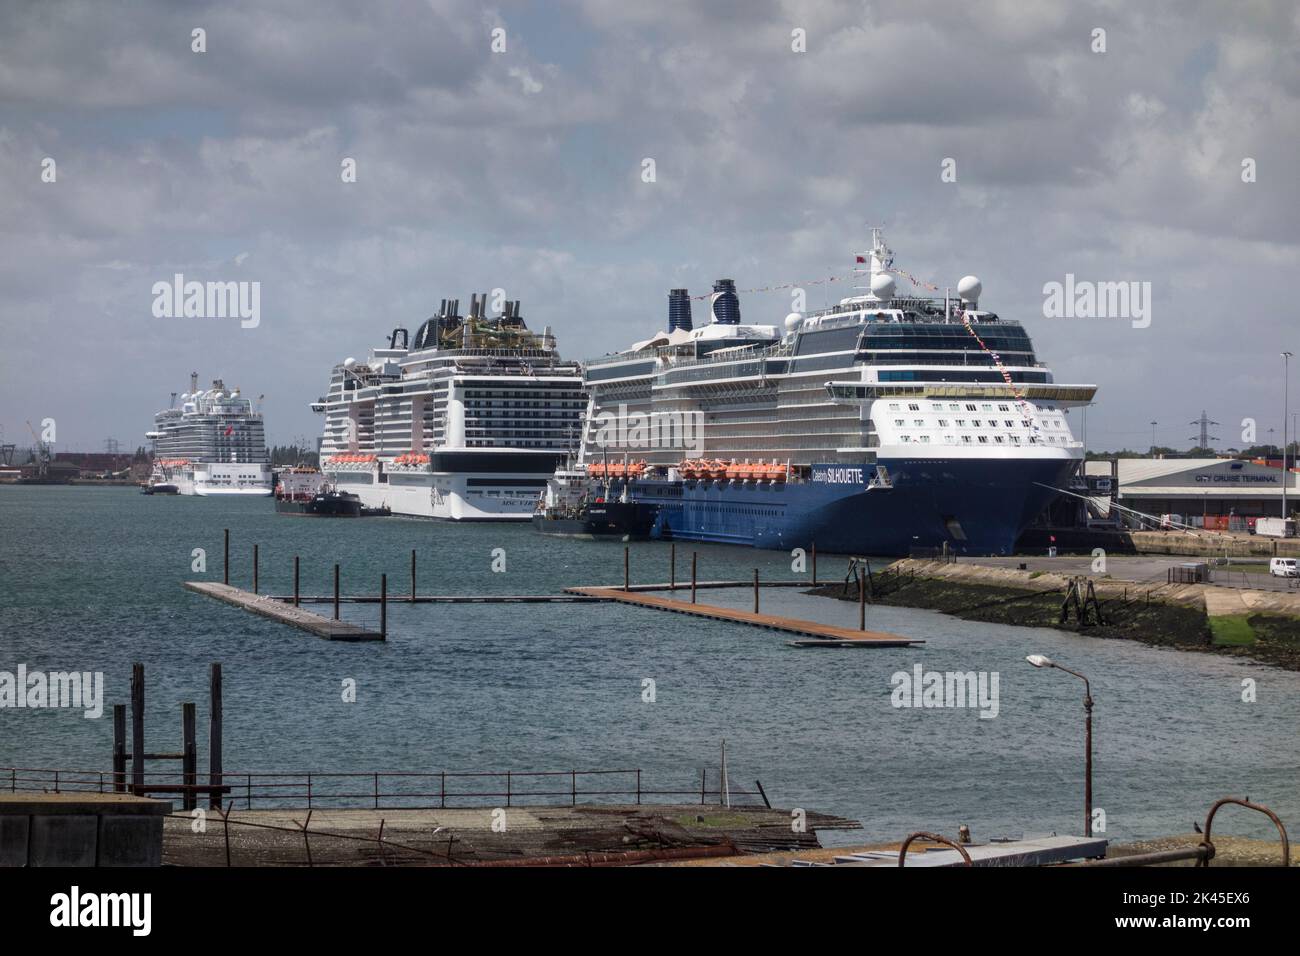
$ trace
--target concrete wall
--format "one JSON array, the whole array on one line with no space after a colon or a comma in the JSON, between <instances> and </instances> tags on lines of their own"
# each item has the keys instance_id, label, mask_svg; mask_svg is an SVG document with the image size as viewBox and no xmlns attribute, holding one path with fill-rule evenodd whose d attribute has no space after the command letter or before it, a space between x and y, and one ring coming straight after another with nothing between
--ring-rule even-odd
<instances>
[{"instance_id":1,"label":"concrete wall","mask_svg":"<svg viewBox=\"0 0 1300 956\"><path fill-rule=\"evenodd\" d=\"M120 867L160 866L162 856L163 820L172 809L170 802L119 794L37 794L15 793L0 795L0 866L13 867L31 866Z\"/></svg>"}]
</instances>

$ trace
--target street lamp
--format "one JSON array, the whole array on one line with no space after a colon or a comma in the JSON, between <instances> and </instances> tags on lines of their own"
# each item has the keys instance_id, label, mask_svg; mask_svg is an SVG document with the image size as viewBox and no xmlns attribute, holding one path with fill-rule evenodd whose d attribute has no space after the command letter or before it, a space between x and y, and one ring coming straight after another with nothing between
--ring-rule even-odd
<instances>
[{"instance_id":1,"label":"street lamp","mask_svg":"<svg viewBox=\"0 0 1300 956\"><path fill-rule=\"evenodd\" d=\"M1154 420L1150 422L1152 429L1152 457L1154 460L1157 456L1156 449L1156 427L1158 422Z\"/></svg>"},{"instance_id":2,"label":"street lamp","mask_svg":"<svg viewBox=\"0 0 1300 956\"><path fill-rule=\"evenodd\" d=\"M1085 783L1085 825L1084 834L1088 837L1092 837L1092 718L1093 700L1090 693L1090 685L1087 678L1076 672L1060 665L1043 655L1034 654L1026 657L1026 661L1036 668L1054 668L1081 679L1085 685L1086 746Z\"/></svg>"}]
</instances>

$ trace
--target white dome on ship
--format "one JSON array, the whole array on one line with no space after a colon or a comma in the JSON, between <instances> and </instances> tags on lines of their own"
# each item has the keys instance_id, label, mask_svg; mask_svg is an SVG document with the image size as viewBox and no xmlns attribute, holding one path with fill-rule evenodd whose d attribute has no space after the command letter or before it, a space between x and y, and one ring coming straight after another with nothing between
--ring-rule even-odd
<instances>
[{"instance_id":1,"label":"white dome on ship","mask_svg":"<svg viewBox=\"0 0 1300 956\"><path fill-rule=\"evenodd\" d=\"M794 332L800 327L803 321L802 313L796 312L789 313L784 321L784 326L787 332Z\"/></svg>"},{"instance_id":2,"label":"white dome on ship","mask_svg":"<svg viewBox=\"0 0 1300 956\"><path fill-rule=\"evenodd\" d=\"M347 357L342 364L343 364L343 367L350 369L355 366L357 360L353 357Z\"/></svg>"},{"instance_id":3,"label":"white dome on ship","mask_svg":"<svg viewBox=\"0 0 1300 956\"><path fill-rule=\"evenodd\" d=\"M895 291L895 282L892 276L885 273L879 273L872 277L870 286L872 295L878 299L883 301L887 301L893 298Z\"/></svg>"},{"instance_id":4,"label":"white dome on ship","mask_svg":"<svg viewBox=\"0 0 1300 956\"><path fill-rule=\"evenodd\" d=\"M982 283L975 275L967 275L958 282L957 289L958 294L962 301L967 302L977 302L982 292Z\"/></svg>"}]
</instances>

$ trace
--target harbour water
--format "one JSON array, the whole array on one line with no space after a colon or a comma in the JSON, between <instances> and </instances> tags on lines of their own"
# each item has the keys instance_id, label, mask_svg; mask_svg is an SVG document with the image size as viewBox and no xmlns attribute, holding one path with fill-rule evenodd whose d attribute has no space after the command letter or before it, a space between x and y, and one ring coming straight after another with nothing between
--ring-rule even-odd
<instances>
[{"instance_id":1,"label":"harbour water","mask_svg":"<svg viewBox=\"0 0 1300 956\"><path fill-rule=\"evenodd\" d=\"M148 747L176 749L181 700L196 701L205 727L208 663L223 662L225 688L225 766L232 771L331 770L545 770L642 768L649 786L690 790L706 765L712 779L725 737L731 781L748 789L758 778L775 805L813 808L862 820L866 832L842 839L892 839L919 828L951 833L963 822L979 837L1079 831L1082 811L1083 719L1082 685L1062 672L1031 669L1024 655L1040 652L1090 676L1095 700L1095 804L1106 812L1106 837L1121 841L1189 831L1215 798L1231 792L1271 806L1286 821L1300 821L1300 675L1214 655L1173 651L1052 631L977 624L922 610L869 606L867 627L926 640L923 647L842 651L794 650L775 632L618 605L389 605L387 643L347 644L324 641L182 590L185 579L221 580L222 528L232 531L231 583L249 586L253 543L260 545L262 591L289 592L293 555L301 555L303 592L328 594L334 561L343 566L344 592L376 592L382 571L395 598L408 588L410 550L418 549L421 593L546 593L571 585L621 582L623 545L539 537L526 525L468 525L401 519L321 520L277 516L269 501L147 497L125 488L0 487L0 669L103 671L106 716L87 720L79 710L0 710L0 765L109 770L112 733L108 704L128 702L131 662L144 662L148 687ZM891 705L892 674L924 670L998 673L998 716L983 719L978 708L901 708ZM699 552L700 579L790 579L789 555L735 548L679 545L677 580L688 580L691 549ZM783 589L762 592L763 611L856 627L858 607ZM632 581L667 580L668 544L632 544ZM750 609L751 591L701 591L700 600ZM1268 835L1246 814L1223 821L1224 832ZM377 606L343 605L346 619L377 624ZM844 559L821 557L820 577L843 576ZM356 680L356 703L343 702L342 682ZM1256 681L1256 702L1242 702L1244 679ZM192 571L195 548L206 551L206 572ZM646 678L654 680L655 702L643 700Z\"/></svg>"}]
</instances>

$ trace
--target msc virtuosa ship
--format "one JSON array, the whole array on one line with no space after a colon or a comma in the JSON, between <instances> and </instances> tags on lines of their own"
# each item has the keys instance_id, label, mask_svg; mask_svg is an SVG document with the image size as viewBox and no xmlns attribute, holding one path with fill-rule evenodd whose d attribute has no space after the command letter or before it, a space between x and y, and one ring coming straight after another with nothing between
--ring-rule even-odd
<instances>
[{"instance_id":1,"label":"msc virtuosa ship","mask_svg":"<svg viewBox=\"0 0 1300 956\"><path fill-rule=\"evenodd\" d=\"M486 316L487 294L473 294L468 316L459 316L459 300L443 300L438 313L423 323L409 342L407 328L393 329L386 347L373 349L364 363L349 358L333 369L328 393L311 406L326 415L320 467L340 491L357 493L367 508L389 508L393 514L460 520L529 520L539 494L561 458L578 444L585 401L579 364L561 360L548 327L540 336L526 328L517 300L505 302L500 316Z\"/></svg>"},{"instance_id":2,"label":"msc virtuosa ship","mask_svg":"<svg viewBox=\"0 0 1300 956\"><path fill-rule=\"evenodd\" d=\"M262 416L237 389L228 390L220 379L214 380L210 389L198 389L198 373L191 373L190 392L180 394L181 406L176 408L176 393L172 393L172 405L156 415L154 429L145 434L153 442L154 462L152 474L146 490L204 496L266 496L272 493L272 478Z\"/></svg>"},{"instance_id":3,"label":"msc virtuosa ship","mask_svg":"<svg viewBox=\"0 0 1300 956\"><path fill-rule=\"evenodd\" d=\"M785 549L815 545L825 551L888 555L907 554L914 548L942 548L965 554L1004 554L1068 481L1083 455L1066 422L1066 409L1090 402L1096 386L1056 384L1020 324L980 307L980 282L970 275L958 283L958 301L902 295L889 252L877 228L870 249L856 257L865 283L859 293L820 311L790 314L780 326L742 324L734 282L720 279L713 289L710 324L694 329L686 289L670 292L668 330L623 352L587 363L584 377L591 403L578 466L608 494L658 506L657 536Z\"/></svg>"}]
</instances>

